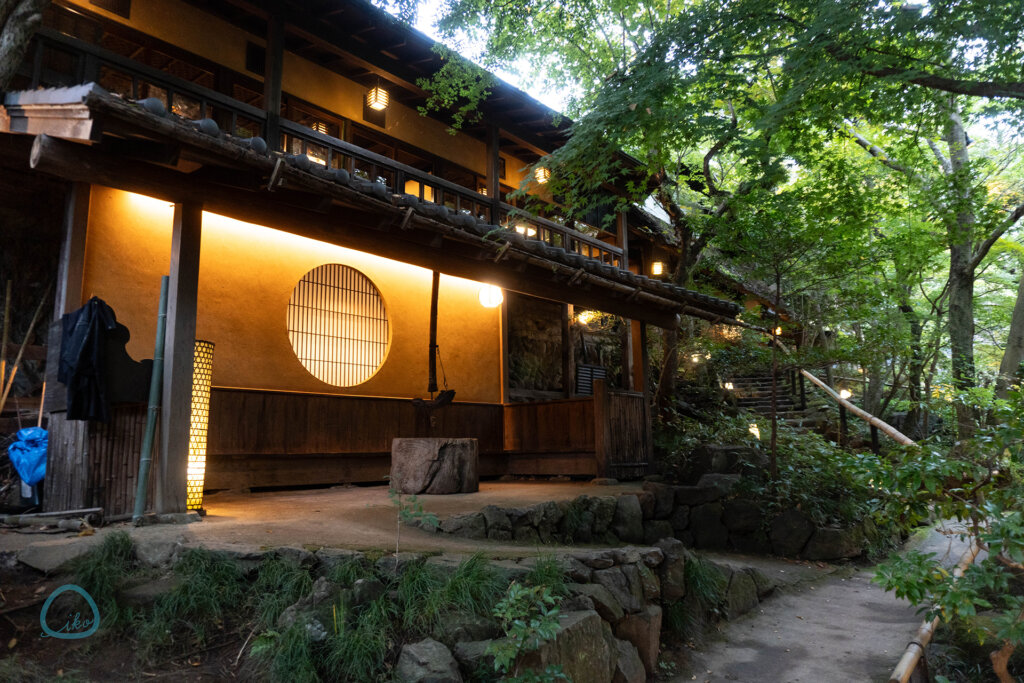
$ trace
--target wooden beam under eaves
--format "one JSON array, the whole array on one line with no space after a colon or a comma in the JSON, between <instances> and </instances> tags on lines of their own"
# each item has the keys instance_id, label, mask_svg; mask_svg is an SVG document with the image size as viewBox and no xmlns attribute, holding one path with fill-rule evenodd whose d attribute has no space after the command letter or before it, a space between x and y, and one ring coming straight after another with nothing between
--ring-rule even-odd
<instances>
[{"instance_id":1,"label":"wooden beam under eaves","mask_svg":"<svg viewBox=\"0 0 1024 683\"><path fill-rule=\"evenodd\" d=\"M368 253L546 299L558 301L645 321L663 327L674 326L685 306L664 307L628 299L596 280L588 286L569 286L555 277L547 261L539 264L509 259L496 263L484 245L458 230L449 227L450 236L431 229L429 219L416 217L408 229L399 230L402 213L397 207L365 197L365 206L335 203L322 213L301 205L284 203L274 194L194 182L190 176L170 169L110 155L98 146L88 146L40 136L33 147L31 164L36 170L70 180L90 182L177 203L186 202L200 203L212 213ZM710 312L692 311L700 317L715 317Z\"/></svg>"}]
</instances>

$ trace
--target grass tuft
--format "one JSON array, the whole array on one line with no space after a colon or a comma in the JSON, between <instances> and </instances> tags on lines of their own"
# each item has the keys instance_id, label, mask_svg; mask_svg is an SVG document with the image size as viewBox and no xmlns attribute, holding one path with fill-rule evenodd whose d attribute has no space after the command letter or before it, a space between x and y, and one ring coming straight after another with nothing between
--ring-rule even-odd
<instances>
[{"instance_id":1,"label":"grass tuft","mask_svg":"<svg viewBox=\"0 0 1024 683\"><path fill-rule=\"evenodd\" d=\"M565 575L557 558L549 553L538 557L531 570L523 579L524 584L528 586L542 586L550 588L553 595L560 596L568 596L568 591Z\"/></svg>"}]
</instances>

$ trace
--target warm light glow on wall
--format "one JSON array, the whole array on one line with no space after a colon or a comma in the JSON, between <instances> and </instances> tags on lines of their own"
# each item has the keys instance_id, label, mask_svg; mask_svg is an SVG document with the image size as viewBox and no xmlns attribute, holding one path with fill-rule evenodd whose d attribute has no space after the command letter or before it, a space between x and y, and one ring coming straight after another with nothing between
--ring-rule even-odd
<instances>
[{"instance_id":1,"label":"warm light glow on wall","mask_svg":"<svg viewBox=\"0 0 1024 683\"><path fill-rule=\"evenodd\" d=\"M369 90L366 97L366 103L368 107L377 111L381 111L385 109L389 106L389 93L382 87L378 85Z\"/></svg>"},{"instance_id":2,"label":"warm light glow on wall","mask_svg":"<svg viewBox=\"0 0 1024 683\"><path fill-rule=\"evenodd\" d=\"M364 383L380 369L388 354L391 338L391 327L383 298L374 283L361 272L345 264L325 264L310 271L295 286L287 307L287 327L289 339L299 361L314 377L332 386L349 387Z\"/></svg>"},{"instance_id":3,"label":"warm light glow on wall","mask_svg":"<svg viewBox=\"0 0 1024 683\"><path fill-rule=\"evenodd\" d=\"M535 178L538 183L543 184L547 183L550 179L551 171L547 168L542 167L535 169L534 174Z\"/></svg>"},{"instance_id":4,"label":"warm light glow on wall","mask_svg":"<svg viewBox=\"0 0 1024 683\"><path fill-rule=\"evenodd\" d=\"M759 441L761 438L760 431L758 425L755 423L750 423L748 429L749 433L753 434Z\"/></svg>"},{"instance_id":5,"label":"warm light glow on wall","mask_svg":"<svg viewBox=\"0 0 1024 683\"><path fill-rule=\"evenodd\" d=\"M589 323L596 318L596 313L588 310L584 310L577 314L576 319L579 323L585 325Z\"/></svg>"},{"instance_id":6,"label":"warm light glow on wall","mask_svg":"<svg viewBox=\"0 0 1024 683\"><path fill-rule=\"evenodd\" d=\"M404 188L404 193L418 197L419 197L425 201L430 202L434 202L434 191L433 187L427 185L423 185L417 181L413 180L406 180ZM422 197L420 194L422 186Z\"/></svg>"},{"instance_id":7,"label":"warm light glow on wall","mask_svg":"<svg viewBox=\"0 0 1024 683\"><path fill-rule=\"evenodd\" d=\"M212 377L214 342L197 340L195 342L188 459L187 466L187 482L186 499L187 509L192 510L200 509L202 505L205 476L210 397Z\"/></svg>"},{"instance_id":8,"label":"warm light glow on wall","mask_svg":"<svg viewBox=\"0 0 1024 683\"><path fill-rule=\"evenodd\" d=\"M664 272L664 263L660 261L656 261L652 263L651 271L652 275L661 276Z\"/></svg>"},{"instance_id":9,"label":"warm light glow on wall","mask_svg":"<svg viewBox=\"0 0 1024 683\"><path fill-rule=\"evenodd\" d=\"M480 290L479 295L480 304L486 308L495 308L500 306L503 301L503 294L501 288L493 285L483 285Z\"/></svg>"},{"instance_id":10,"label":"warm light glow on wall","mask_svg":"<svg viewBox=\"0 0 1024 683\"><path fill-rule=\"evenodd\" d=\"M525 224L519 224L515 226L515 231L529 238L536 236L537 232L535 228L531 225L523 223Z\"/></svg>"}]
</instances>

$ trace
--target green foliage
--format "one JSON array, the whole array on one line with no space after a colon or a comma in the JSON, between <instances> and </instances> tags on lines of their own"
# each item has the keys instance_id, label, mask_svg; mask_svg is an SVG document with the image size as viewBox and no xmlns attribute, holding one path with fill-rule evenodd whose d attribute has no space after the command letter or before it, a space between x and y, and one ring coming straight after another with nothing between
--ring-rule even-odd
<instances>
[{"instance_id":1,"label":"green foliage","mask_svg":"<svg viewBox=\"0 0 1024 683\"><path fill-rule=\"evenodd\" d=\"M370 578L372 574L367 565L357 559L351 559L333 566L328 573L328 579L332 582L347 586L351 586L357 579Z\"/></svg>"},{"instance_id":2,"label":"green foliage","mask_svg":"<svg viewBox=\"0 0 1024 683\"><path fill-rule=\"evenodd\" d=\"M528 587L513 581L502 599L495 605L493 613L499 620L505 632L505 637L492 642L487 651L494 657L495 672L505 675L505 680L527 682L547 682L568 679L559 668L549 667L543 672L516 672L513 667L520 654L536 650L546 641L555 637L558 629L559 597L554 595L549 587L539 585Z\"/></svg>"},{"instance_id":3,"label":"green foliage","mask_svg":"<svg viewBox=\"0 0 1024 683\"><path fill-rule=\"evenodd\" d=\"M433 528L437 528L440 522L436 514L425 511L421 501L414 495L404 497L392 489L389 489L389 498L398 510L400 522Z\"/></svg>"},{"instance_id":4,"label":"green foliage","mask_svg":"<svg viewBox=\"0 0 1024 683\"><path fill-rule=\"evenodd\" d=\"M568 595L568 589L565 575L557 558L553 555L545 554L538 556L533 566L529 572L523 579L524 586L533 587L548 587L555 597L564 597Z\"/></svg>"},{"instance_id":5,"label":"green foliage","mask_svg":"<svg viewBox=\"0 0 1024 683\"><path fill-rule=\"evenodd\" d=\"M870 517L882 525L882 493L873 481L877 468L884 466L880 458L870 453L853 453L842 449L815 433L802 433L780 422L777 439L779 478L773 482L767 480L765 472L749 464L735 492L742 497L763 502L769 513L798 507L820 525L850 526ZM770 421L762 416L742 413L734 417L720 416L707 423L681 417L659 427L657 445L665 450L662 458L667 475L684 481L694 466L695 450L700 444L711 443L744 445L767 454ZM750 432L750 424L758 424L760 439Z\"/></svg>"},{"instance_id":6,"label":"green foliage","mask_svg":"<svg viewBox=\"0 0 1024 683\"><path fill-rule=\"evenodd\" d=\"M185 551L174 567L177 584L171 591L160 596L151 611L137 615L137 630L140 642L141 655L145 658L174 646L202 646L207 642L211 631L223 631L228 614L234 612L244 597L246 588L244 578L235 562L227 556L200 548L193 548Z\"/></svg>"},{"instance_id":7,"label":"green foliage","mask_svg":"<svg viewBox=\"0 0 1024 683\"><path fill-rule=\"evenodd\" d=\"M961 537L987 551L983 559L971 565L958 580L935 554L908 553L903 556L894 556L880 566L876 579L881 585L946 621L956 623L982 640L987 638L1016 647L1024 645L1024 516L1019 507L1024 495L1024 480L1021 476L1024 459L1024 402L1020 393L1012 393L1009 402L998 402L993 409L992 426L978 432L974 438L947 452L928 446L905 449L891 467L880 472L878 482L892 493L891 515L901 513L913 519L924 519L932 513L940 519L952 519L963 523ZM988 612L992 618L987 623L976 620L980 612Z\"/></svg>"},{"instance_id":8,"label":"green foliage","mask_svg":"<svg viewBox=\"0 0 1024 683\"><path fill-rule=\"evenodd\" d=\"M85 589L97 604L103 629L115 629L123 624L126 619L130 619L130 611L119 606L116 599L118 590L135 570L133 558L133 542L127 532L117 531L105 536L98 547L73 561L70 568L75 577L75 583Z\"/></svg>"},{"instance_id":9,"label":"green foliage","mask_svg":"<svg viewBox=\"0 0 1024 683\"><path fill-rule=\"evenodd\" d=\"M250 592L250 597L258 614L258 625L262 628L273 628L281 614L286 608L311 592L313 580L310 574L293 559L275 555L261 563L254 583Z\"/></svg>"}]
</instances>

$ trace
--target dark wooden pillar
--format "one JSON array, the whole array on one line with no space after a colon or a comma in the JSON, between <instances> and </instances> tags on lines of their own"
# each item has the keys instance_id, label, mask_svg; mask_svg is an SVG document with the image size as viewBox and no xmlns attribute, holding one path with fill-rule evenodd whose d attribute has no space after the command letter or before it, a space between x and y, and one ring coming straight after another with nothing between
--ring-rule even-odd
<instances>
[{"instance_id":1,"label":"dark wooden pillar","mask_svg":"<svg viewBox=\"0 0 1024 683\"><path fill-rule=\"evenodd\" d=\"M63 314L79 308L82 304L85 254L88 217L90 204L91 186L87 183L71 183L67 197L62 242L55 297L54 319L59 319Z\"/></svg>"},{"instance_id":2,"label":"dark wooden pillar","mask_svg":"<svg viewBox=\"0 0 1024 683\"><path fill-rule=\"evenodd\" d=\"M161 445L157 463L154 507L157 513L184 512L186 504L186 480L191 410L192 382L202 219L202 205L197 203L175 204L170 261L163 385L160 428Z\"/></svg>"},{"instance_id":3,"label":"dark wooden pillar","mask_svg":"<svg viewBox=\"0 0 1024 683\"><path fill-rule=\"evenodd\" d=\"M510 403L510 376L509 372L510 368L509 349L509 317L510 297L515 295L512 292L506 291L501 307L500 324L501 366L501 399L503 403Z\"/></svg>"},{"instance_id":4,"label":"dark wooden pillar","mask_svg":"<svg viewBox=\"0 0 1024 683\"><path fill-rule=\"evenodd\" d=\"M623 319L623 326L620 338L621 360L621 369L622 389L627 390L633 390L635 386L634 381L634 361L633 344L632 321L628 319ZM620 267L629 270L628 233L628 221L626 212L619 212L617 216L617 241L623 252Z\"/></svg>"},{"instance_id":5,"label":"dark wooden pillar","mask_svg":"<svg viewBox=\"0 0 1024 683\"><path fill-rule=\"evenodd\" d=\"M638 384L638 389L644 393L644 403L645 449L647 456L648 470L651 474L654 470L653 425L652 392L651 387L651 368L648 344L648 330L646 322L639 322L639 349L641 357L640 367L641 371L641 378Z\"/></svg>"},{"instance_id":6,"label":"dark wooden pillar","mask_svg":"<svg viewBox=\"0 0 1024 683\"><path fill-rule=\"evenodd\" d=\"M491 213L491 223L498 224L500 219L500 130L496 125L490 124L487 129L486 148L486 185L487 195L490 199Z\"/></svg>"},{"instance_id":7,"label":"dark wooden pillar","mask_svg":"<svg viewBox=\"0 0 1024 683\"><path fill-rule=\"evenodd\" d=\"M562 361L562 376L563 394L567 399L575 396L575 367L574 346L572 338L572 322L574 314L574 308L572 304L563 304L561 314L561 339Z\"/></svg>"},{"instance_id":8,"label":"dark wooden pillar","mask_svg":"<svg viewBox=\"0 0 1024 683\"><path fill-rule=\"evenodd\" d=\"M602 478L610 476L608 467L609 451L611 447L608 398L606 384L603 379L595 378L593 382L594 419L594 440L597 477Z\"/></svg>"},{"instance_id":9,"label":"dark wooden pillar","mask_svg":"<svg viewBox=\"0 0 1024 683\"><path fill-rule=\"evenodd\" d=\"M275 13L268 16L267 27L267 35L266 58L264 76L264 102L267 118L265 134L267 143L271 151L280 149L281 140L280 129L280 114L282 102L282 83L284 40L284 22L280 15Z\"/></svg>"}]
</instances>

